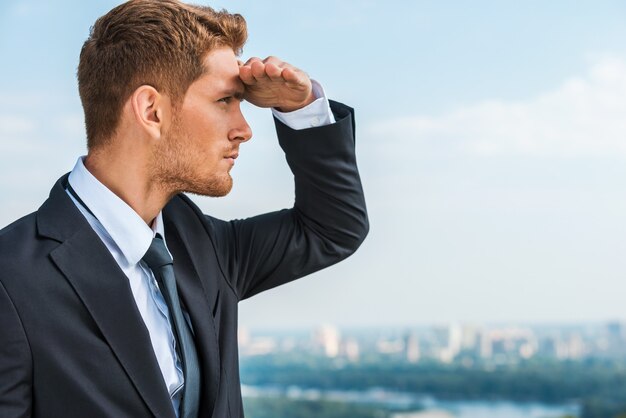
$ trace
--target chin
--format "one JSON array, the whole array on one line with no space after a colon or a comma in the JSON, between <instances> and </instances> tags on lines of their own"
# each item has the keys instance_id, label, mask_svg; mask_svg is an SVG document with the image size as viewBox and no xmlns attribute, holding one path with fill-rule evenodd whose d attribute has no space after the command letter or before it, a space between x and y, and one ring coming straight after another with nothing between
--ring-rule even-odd
<instances>
[{"instance_id":1,"label":"chin","mask_svg":"<svg viewBox=\"0 0 626 418\"><path fill-rule=\"evenodd\" d=\"M203 196L214 197L222 197L228 195L232 189L233 185L233 180L229 174L226 178L216 179L212 179L211 181L202 183L198 182L195 184L187 188L186 192Z\"/></svg>"},{"instance_id":2,"label":"chin","mask_svg":"<svg viewBox=\"0 0 626 418\"><path fill-rule=\"evenodd\" d=\"M229 194L232 189L232 182L226 186L220 189L214 190L210 191L212 192L206 194L206 196L215 197L223 197Z\"/></svg>"}]
</instances>

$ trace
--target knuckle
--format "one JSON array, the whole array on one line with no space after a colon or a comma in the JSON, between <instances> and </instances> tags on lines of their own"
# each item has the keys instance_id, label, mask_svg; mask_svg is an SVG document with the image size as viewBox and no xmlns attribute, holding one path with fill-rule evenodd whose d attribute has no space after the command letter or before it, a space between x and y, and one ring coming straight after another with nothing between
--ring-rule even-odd
<instances>
[{"instance_id":1,"label":"knuckle","mask_svg":"<svg viewBox=\"0 0 626 418\"><path fill-rule=\"evenodd\" d=\"M262 61L265 63L271 63L276 64L281 63L280 59L278 57L274 56L269 56Z\"/></svg>"}]
</instances>

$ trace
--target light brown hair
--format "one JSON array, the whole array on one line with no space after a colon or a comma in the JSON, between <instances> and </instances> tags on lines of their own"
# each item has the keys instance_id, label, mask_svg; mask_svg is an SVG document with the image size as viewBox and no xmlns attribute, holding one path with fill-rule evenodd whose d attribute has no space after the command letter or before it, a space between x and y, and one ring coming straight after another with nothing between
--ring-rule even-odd
<instances>
[{"instance_id":1,"label":"light brown hair","mask_svg":"<svg viewBox=\"0 0 626 418\"><path fill-rule=\"evenodd\" d=\"M202 63L206 54L216 47L228 46L238 55L247 38L246 22L240 14L231 14L224 10L218 12L209 7L188 5L175 0L131 0L113 9L96 21L81 51L77 74L80 98L84 109L88 150L105 144L118 127L124 103L140 85L151 85L160 92L169 96L175 106L181 102L189 86L207 70Z\"/></svg>"}]
</instances>

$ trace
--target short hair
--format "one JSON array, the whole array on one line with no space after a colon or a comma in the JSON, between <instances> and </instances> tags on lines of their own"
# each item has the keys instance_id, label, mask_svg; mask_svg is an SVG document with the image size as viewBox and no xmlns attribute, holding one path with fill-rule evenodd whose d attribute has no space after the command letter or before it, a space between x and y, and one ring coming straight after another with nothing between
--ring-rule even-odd
<instances>
[{"instance_id":1,"label":"short hair","mask_svg":"<svg viewBox=\"0 0 626 418\"><path fill-rule=\"evenodd\" d=\"M82 48L77 73L79 92L84 111L88 150L108 143L118 127L124 103L140 85L149 85L169 96L175 107L181 102L190 85L206 71L202 61L210 51L218 47L230 47L238 56L247 38L246 20L239 14L230 14L226 10L216 11L209 7L184 4L176 0L132 0L114 8L95 22Z\"/></svg>"}]
</instances>

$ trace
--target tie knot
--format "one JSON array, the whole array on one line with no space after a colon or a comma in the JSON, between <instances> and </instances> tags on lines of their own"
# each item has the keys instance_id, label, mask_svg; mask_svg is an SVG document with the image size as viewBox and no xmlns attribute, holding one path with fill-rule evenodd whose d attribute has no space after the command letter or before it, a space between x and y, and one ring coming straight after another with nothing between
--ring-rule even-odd
<instances>
[{"instance_id":1,"label":"tie knot","mask_svg":"<svg viewBox=\"0 0 626 418\"><path fill-rule=\"evenodd\" d=\"M146 263L150 269L154 270L168 264L172 264L173 260L166 248L165 244L163 240L158 233L155 238L153 238L151 245L142 259Z\"/></svg>"}]
</instances>

